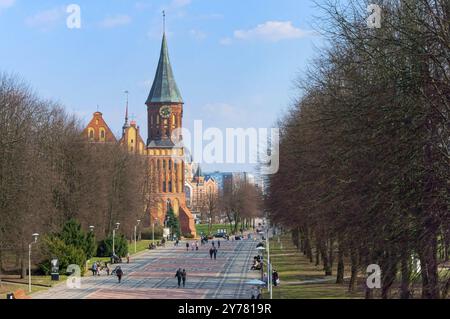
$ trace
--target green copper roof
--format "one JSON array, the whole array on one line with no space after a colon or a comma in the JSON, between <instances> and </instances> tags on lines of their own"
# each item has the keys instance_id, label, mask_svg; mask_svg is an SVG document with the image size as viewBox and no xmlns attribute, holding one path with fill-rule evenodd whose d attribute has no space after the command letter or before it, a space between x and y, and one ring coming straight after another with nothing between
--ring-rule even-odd
<instances>
[{"instance_id":1,"label":"green copper roof","mask_svg":"<svg viewBox=\"0 0 450 319\"><path fill-rule=\"evenodd\" d=\"M157 70L153 84L148 98L146 103L183 103L181 95L176 83L171 66L169 56L166 38L165 33L163 36L160 57Z\"/></svg>"}]
</instances>

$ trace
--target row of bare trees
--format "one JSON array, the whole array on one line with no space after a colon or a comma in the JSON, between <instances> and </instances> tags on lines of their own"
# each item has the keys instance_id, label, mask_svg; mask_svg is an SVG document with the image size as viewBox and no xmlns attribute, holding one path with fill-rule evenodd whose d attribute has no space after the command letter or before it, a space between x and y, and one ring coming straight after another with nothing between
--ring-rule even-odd
<instances>
[{"instance_id":1,"label":"row of bare trees","mask_svg":"<svg viewBox=\"0 0 450 319\"><path fill-rule=\"evenodd\" d=\"M13 271L19 269L25 274L26 255L29 243L32 239L31 235L36 232L43 235L60 230L64 222L72 218L77 219L86 231L90 225L95 226L96 239L103 239L110 233L116 222L121 222L120 231L127 235L131 234L137 218L142 217L144 211L143 188L145 176L145 164L142 159L129 154L117 145L100 145L88 143L81 135L81 129L77 119L65 113L62 107L50 101L40 99L31 89L15 76L0 73L0 271ZM39 255L34 254L37 262Z\"/></svg>"},{"instance_id":2,"label":"row of bare trees","mask_svg":"<svg viewBox=\"0 0 450 319\"><path fill-rule=\"evenodd\" d=\"M200 194L198 201L198 207L204 220L209 223L210 227L209 232L211 232L212 223L217 220L224 218L230 226L232 233L237 233L242 228L246 228L251 225L251 221L258 217L261 217L263 208L262 201L262 194L260 189L254 184L244 179L237 178L232 180L223 189L217 190L213 188L208 188L204 193Z\"/></svg>"},{"instance_id":3,"label":"row of bare trees","mask_svg":"<svg viewBox=\"0 0 450 319\"><path fill-rule=\"evenodd\" d=\"M239 229L251 227L251 221L258 217L261 217L263 213L262 200L262 192L257 186L246 179L239 179L233 179L233 181L225 187L221 194L220 203L220 208L225 215L231 227L233 233L238 233Z\"/></svg>"},{"instance_id":4,"label":"row of bare trees","mask_svg":"<svg viewBox=\"0 0 450 319\"><path fill-rule=\"evenodd\" d=\"M294 241L310 261L323 264L326 275L331 275L337 267L336 283L344 283L344 274L349 274L348 288L353 292L363 282L367 299L379 295L383 298L444 298L448 297L450 278L448 267L450 247L450 3L446 0L390 0L377 2L382 9L381 29L369 29L366 22L368 5L375 1L347 1L341 7L338 1L319 2L326 15L321 21L323 34L329 45L323 50L306 77L299 82L302 96L289 113L281 120L280 169L277 174L269 177L267 204L272 220L292 230ZM381 289L375 290L365 285L365 280L358 282L358 276L366 276L366 267L375 263L381 267Z\"/></svg>"}]
</instances>

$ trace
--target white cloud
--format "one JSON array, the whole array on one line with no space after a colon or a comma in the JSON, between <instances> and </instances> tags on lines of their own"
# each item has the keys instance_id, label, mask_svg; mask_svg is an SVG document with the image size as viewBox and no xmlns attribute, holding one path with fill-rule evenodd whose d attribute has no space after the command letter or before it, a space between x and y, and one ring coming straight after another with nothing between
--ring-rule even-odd
<instances>
[{"instance_id":1,"label":"white cloud","mask_svg":"<svg viewBox=\"0 0 450 319\"><path fill-rule=\"evenodd\" d=\"M131 24L131 17L127 15L118 15L114 16L111 16L107 17L100 22L100 26L104 28L112 28L129 24L130 22Z\"/></svg>"},{"instance_id":2,"label":"white cloud","mask_svg":"<svg viewBox=\"0 0 450 319\"><path fill-rule=\"evenodd\" d=\"M266 23L260 24L254 28L247 30L236 30L234 33L234 38L242 40L262 40L276 42L281 40L290 39L296 39L305 37L310 36L315 32L303 30L294 26L291 21L267 21Z\"/></svg>"},{"instance_id":3,"label":"white cloud","mask_svg":"<svg viewBox=\"0 0 450 319\"><path fill-rule=\"evenodd\" d=\"M188 5L191 4L192 0L174 0L170 3L169 7L172 8L180 8Z\"/></svg>"},{"instance_id":4,"label":"white cloud","mask_svg":"<svg viewBox=\"0 0 450 319\"><path fill-rule=\"evenodd\" d=\"M47 30L53 27L63 20L66 14L66 7L58 7L47 10L41 11L32 16L28 17L25 21L26 25L33 28L37 28L43 30Z\"/></svg>"},{"instance_id":5,"label":"white cloud","mask_svg":"<svg viewBox=\"0 0 450 319\"><path fill-rule=\"evenodd\" d=\"M231 45L232 43L232 39L228 37L224 38L223 38L218 42L222 45Z\"/></svg>"},{"instance_id":6,"label":"white cloud","mask_svg":"<svg viewBox=\"0 0 450 319\"><path fill-rule=\"evenodd\" d=\"M152 7L153 6L152 3L143 1L140 1L135 3L135 8L138 10L144 10Z\"/></svg>"},{"instance_id":7,"label":"white cloud","mask_svg":"<svg viewBox=\"0 0 450 319\"><path fill-rule=\"evenodd\" d=\"M206 114L210 114L215 118L220 118L229 121L235 121L242 120L246 116L243 111L232 105L227 103L217 102L219 103L209 103L203 106L202 109Z\"/></svg>"},{"instance_id":8,"label":"white cloud","mask_svg":"<svg viewBox=\"0 0 450 319\"><path fill-rule=\"evenodd\" d=\"M204 32L200 30L191 29L189 32L190 35L197 40L202 40L206 38L207 36L208 35Z\"/></svg>"},{"instance_id":9,"label":"white cloud","mask_svg":"<svg viewBox=\"0 0 450 319\"><path fill-rule=\"evenodd\" d=\"M180 10L181 12L185 6L186 7L191 4L192 0L172 0L172 1L166 4L161 7L159 13L163 10L167 11L166 13L171 15L169 16L173 16L175 14L180 14Z\"/></svg>"},{"instance_id":10,"label":"white cloud","mask_svg":"<svg viewBox=\"0 0 450 319\"><path fill-rule=\"evenodd\" d=\"M9 8L13 6L15 4L15 0L0 0L0 10L3 9Z\"/></svg>"}]
</instances>

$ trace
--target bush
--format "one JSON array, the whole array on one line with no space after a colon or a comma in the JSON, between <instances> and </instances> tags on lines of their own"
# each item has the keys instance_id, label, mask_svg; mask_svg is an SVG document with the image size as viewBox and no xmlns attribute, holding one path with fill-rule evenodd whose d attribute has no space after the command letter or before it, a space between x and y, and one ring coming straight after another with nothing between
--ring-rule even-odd
<instances>
[{"instance_id":1,"label":"bush","mask_svg":"<svg viewBox=\"0 0 450 319\"><path fill-rule=\"evenodd\" d=\"M188 233L187 234L183 234L183 237L189 239L195 238L194 237L192 234Z\"/></svg>"},{"instance_id":2,"label":"bush","mask_svg":"<svg viewBox=\"0 0 450 319\"><path fill-rule=\"evenodd\" d=\"M122 257L126 256L128 253L128 242L125 237L124 235L117 235L116 234L114 243L115 245L115 252L117 256ZM98 246L97 252L97 256L100 257L108 257L112 256L112 235L109 236L109 237L101 241Z\"/></svg>"},{"instance_id":3,"label":"bush","mask_svg":"<svg viewBox=\"0 0 450 319\"><path fill-rule=\"evenodd\" d=\"M152 231L152 227L146 227L148 228L144 228L141 232L141 239L146 240L151 240L153 236ZM161 226L155 226L154 229L154 236L155 240L161 240L163 236L163 227Z\"/></svg>"},{"instance_id":4,"label":"bush","mask_svg":"<svg viewBox=\"0 0 450 319\"><path fill-rule=\"evenodd\" d=\"M72 264L78 265L82 270L86 263L86 256L85 251L81 248L66 244L64 241L57 236L52 235L44 237L43 242L43 250L46 260L39 265L40 270L49 276L51 271L51 267L50 260L56 257L59 261L59 274L65 274L68 266Z\"/></svg>"},{"instance_id":5,"label":"bush","mask_svg":"<svg viewBox=\"0 0 450 319\"><path fill-rule=\"evenodd\" d=\"M76 219L69 219L64 225L61 232L44 237L43 253L46 259L39 265L41 270L46 274L50 274L51 268L50 262L52 258L57 258L59 262L59 272L63 275L70 264L75 264L83 268L87 259L91 258L96 249L95 237L92 232L85 234L81 228L81 224Z\"/></svg>"}]
</instances>

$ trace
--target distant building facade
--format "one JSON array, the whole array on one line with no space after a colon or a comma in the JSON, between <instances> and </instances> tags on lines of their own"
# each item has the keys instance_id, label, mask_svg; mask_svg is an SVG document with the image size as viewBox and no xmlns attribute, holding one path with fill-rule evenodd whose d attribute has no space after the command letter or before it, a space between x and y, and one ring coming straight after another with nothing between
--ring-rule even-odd
<instances>
[{"instance_id":1,"label":"distant building facade","mask_svg":"<svg viewBox=\"0 0 450 319\"><path fill-rule=\"evenodd\" d=\"M185 170L184 147L180 146L182 141L182 136L176 136L172 133L182 127L183 108L184 104L179 90L175 81L169 57L166 37L164 33L161 48L160 57L153 84L146 103L148 118L148 137L146 141L142 138L139 127L135 121L128 122L128 102L126 107L125 122L122 131L122 137L118 141L109 128L101 112L95 112L91 120L83 132L83 136L90 142L107 143L118 143L126 148L131 153L146 156L148 163L148 171L142 174L149 174L151 187L147 195L148 201L147 212L150 216L151 223L165 224L168 210L172 209L179 220L182 233L196 236L196 232L193 215L186 204L185 183Z\"/></svg>"}]
</instances>

